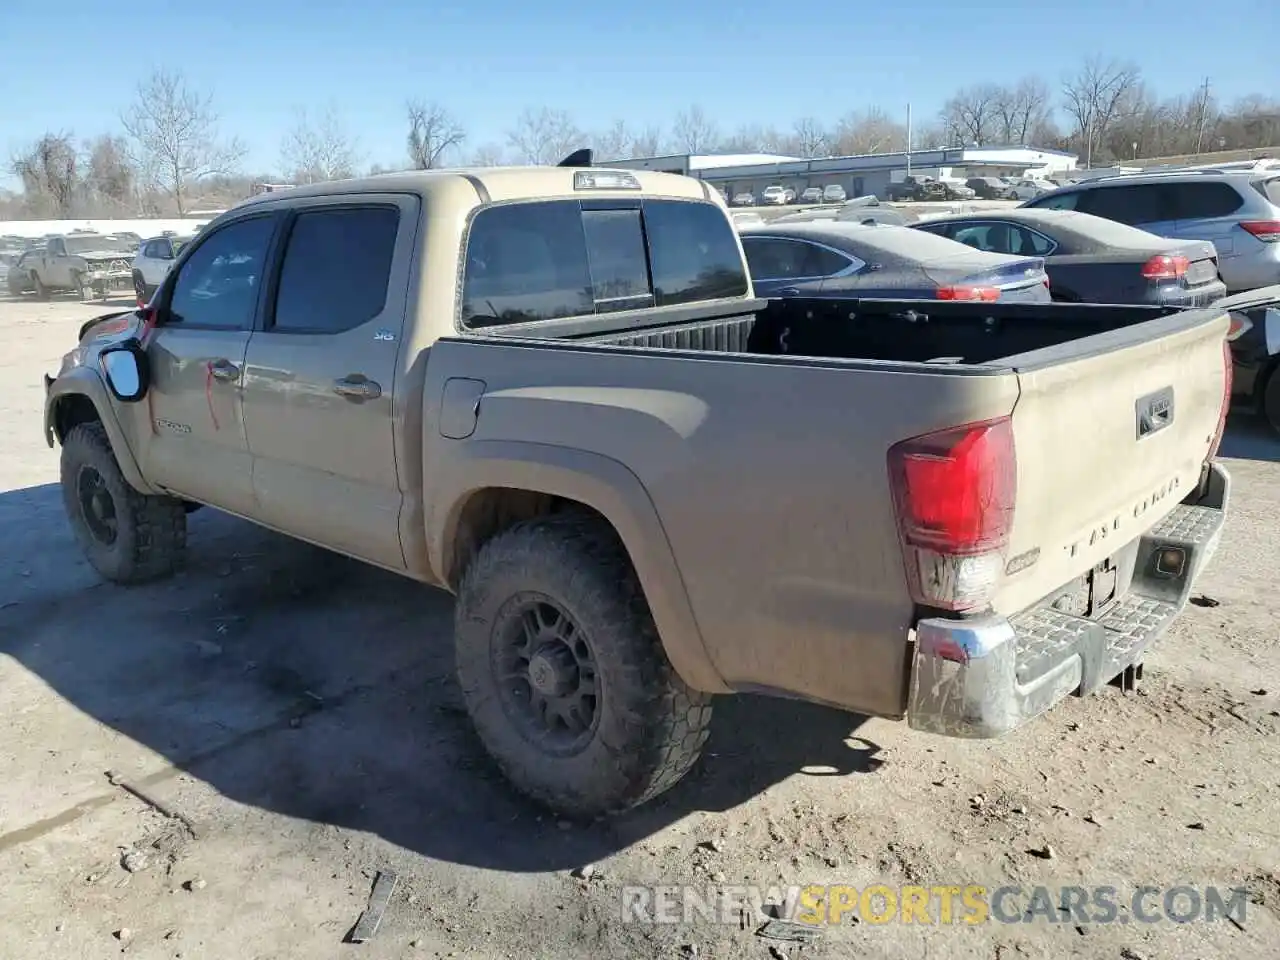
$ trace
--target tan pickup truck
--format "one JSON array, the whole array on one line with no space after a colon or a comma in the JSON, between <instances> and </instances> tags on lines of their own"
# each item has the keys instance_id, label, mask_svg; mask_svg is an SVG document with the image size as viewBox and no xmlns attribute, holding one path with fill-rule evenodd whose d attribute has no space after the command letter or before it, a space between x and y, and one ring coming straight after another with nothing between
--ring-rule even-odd
<instances>
[{"instance_id":1,"label":"tan pickup truck","mask_svg":"<svg viewBox=\"0 0 1280 960\"><path fill-rule=\"evenodd\" d=\"M455 593L457 673L480 738L519 789L566 815L599 815L635 806L679 781L699 756L716 694L749 691L799 697L957 737L997 737L1067 696L1135 675L1151 642L1179 611L1219 539L1229 479L1215 459L1229 392L1228 319L1221 311L967 301L756 300L723 199L699 181L673 175L564 167L421 172L310 186L252 200L221 216L184 250L147 309L92 321L47 387L46 435L60 444L65 506L80 544L103 577L128 584L168 574L182 561L188 510L205 504Z\"/></svg>"}]
</instances>

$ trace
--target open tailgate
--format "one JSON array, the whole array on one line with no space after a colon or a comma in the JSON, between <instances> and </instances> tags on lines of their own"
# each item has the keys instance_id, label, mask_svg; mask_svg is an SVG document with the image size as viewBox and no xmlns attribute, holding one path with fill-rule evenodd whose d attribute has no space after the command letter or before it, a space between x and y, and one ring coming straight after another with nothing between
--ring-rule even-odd
<instances>
[{"instance_id":1,"label":"open tailgate","mask_svg":"<svg viewBox=\"0 0 1280 960\"><path fill-rule=\"evenodd\" d=\"M1018 374L1020 391L1012 418L1017 464L1017 488L1006 575L993 604L997 611L1010 616L1083 575L1156 524L1195 489L1220 432L1230 372L1230 356L1226 349L1228 314L1217 307L1180 313L1077 342L1082 352L1055 360L1052 349L1010 359Z\"/></svg>"}]
</instances>

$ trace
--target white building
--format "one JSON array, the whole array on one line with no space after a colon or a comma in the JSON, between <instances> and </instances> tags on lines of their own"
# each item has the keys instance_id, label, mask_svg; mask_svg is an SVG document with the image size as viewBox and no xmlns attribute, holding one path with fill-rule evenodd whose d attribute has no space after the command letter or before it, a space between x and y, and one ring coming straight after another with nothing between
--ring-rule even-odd
<instances>
[{"instance_id":1,"label":"white building","mask_svg":"<svg viewBox=\"0 0 1280 960\"><path fill-rule=\"evenodd\" d=\"M679 155L600 162L600 166L680 173L705 180L732 196L740 191L758 195L769 185L777 184L801 192L808 187L842 186L850 198L870 194L886 197L889 184L903 179L909 169L913 175L964 179L975 176L1055 177L1076 170L1077 155L1054 150L1022 146L991 146L912 151L909 158L905 152L811 159L763 154L707 155Z\"/></svg>"}]
</instances>

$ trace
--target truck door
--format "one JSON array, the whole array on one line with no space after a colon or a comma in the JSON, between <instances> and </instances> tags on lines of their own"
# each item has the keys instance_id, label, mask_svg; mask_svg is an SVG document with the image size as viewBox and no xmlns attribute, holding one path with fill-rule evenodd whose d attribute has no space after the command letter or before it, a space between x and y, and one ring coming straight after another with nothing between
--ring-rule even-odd
<instances>
[{"instance_id":1,"label":"truck door","mask_svg":"<svg viewBox=\"0 0 1280 960\"><path fill-rule=\"evenodd\" d=\"M68 261L64 239L56 238L49 241L45 252L42 258L41 278L47 288L64 288L70 286L70 272L68 268Z\"/></svg>"},{"instance_id":2,"label":"truck door","mask_svg":"<svg viewBox=\"0 0 1280 960\"><path fill-rule=\"evenodd\" d=\"M418 199L395 195L362 195L356 198L322 197L298 211L287 226L276 294L247 350L244 387L246 432L253 461L253 486L259 506L255 518L316 543L392 568L406 567L399 531L402 496L394 436L398 360L406 312L418 213Z\"/></svg>"},{"instance_id":3,"label":"truck door","mask_svg":"<svg viewBox=\"0 0 1280 960\"><path fill-rule=\"evenodd\" d=\"M242 399L244 354L261 306L268 257L281 216L268 212L234 220L201 237L158 300L158 326L147 343L152 376L147 402L151 430L138 438L143 471L156 482L175 492L249 517L255 514L250 457L245 432Z\"/></svg>"}]
</instances>

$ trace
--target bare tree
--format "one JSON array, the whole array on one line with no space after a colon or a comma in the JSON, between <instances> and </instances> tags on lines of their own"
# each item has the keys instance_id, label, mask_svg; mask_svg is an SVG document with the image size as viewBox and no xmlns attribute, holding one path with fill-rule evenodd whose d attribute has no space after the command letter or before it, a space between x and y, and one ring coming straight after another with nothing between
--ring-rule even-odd
<instances>
[{"instance_id":1,"label":"bare tree","mask_svg":"<svg viewBox=\"0 0 1280 960\"><path fill-rule=\"evenodd\" d=\"M799 156L805 158L823 157L829 153L828 145L830 140L828 133L818 121L812 117L803 117L794 122L791 140L794 152Z\"/></svg>"},{"instance_id":2,"label":"bare tree","mask_svg":"<svg viewBox=\"0 0 1280 960\"><path fill-rule=\"evenodd\" d=\"M1095 149L1100 144L1115 120L1125 100L1139 82L1140 76L1136 66L1114 60L1104 61L1096 57L1088 60L1074 77L1068 78L1063 87L1064 107L1075 124L1075 134L1084 146L1087 166L1092 166Z\"/></svg>"},{"instance_id":3,"label":"bare tree","mask_svg":"<svg viewBox=\"0 0 1280 960\"><path fill-rule=\"evenodd\" d=\"M496 144L483 144L475 149L468 161L469 166L483 167L503 166L506 162L502 147Z\"/></svg>"},{"instance_id":4,"label":"bare tree","mask_svg":"<svg viewBox=\"0 0 1280 960\"><path fill-rule=\"evenodd\" d=\"M632 138L630 152L633 157L650 157L660 155L665 149L663 136L661 128L655 125L647 127Z\"/></svg>"},{"instance_id":5,"label":"bare tree","mask_svg":"<svg viewBox=\"0 0 1280 960\"><path fill-rule=\"evenodd\" d=\"M718 127L705 113L701 106L695 105L677 114L673 127L673 138L677 149L689 154L703 153L717 149L720 145Z\"/></svg>"},{"instance_id":6,"label":"bare tree","mask_svg":"<svg viewBox=\"0 0 1280 960\"><path fill-rule=\"evenodd\" d=\"M130 141L131 158L148 179L172 199L180 216L185 214L189 191L204 179L233 171L245 152L243 145L236 139L224 141L218 135L218 116L213 107L212 95L198 91L189 85L181 73L160 69L137 87L135 102L121 119Z\"/></svg>"},{"instance_id":7,"label":"bare tree","mask_svg":"<svg viewBox=\"0 0 1280 960\"><path fill-rule=\"evenodd\" d=\"M439 104L410 101L406 107L409 124L407 139L409 157L414 169L422 170L438 168L441 164L442 158L449 151L460 147L465 142L466 134L461 124Z\"/></svg>"},{"instance_id":8,"label":"bare tree","mask_svg":"<svg viewBox=\"0 0 1280 960\"><path fill-rule=\"evenodd\" d=\"M606 130L593 135L591 144L595 158L602 160L615 160L632 158L631 148L635 138L629 130L625 120L615 120L614 124Z\"/></svg>"},{"instance_id":9,"label":"bare tree","mask_svg":"<svg viewBox=\"0 0 1280 960\"><path fill-rule=\"evenodd\" d=\"M716 149L727 152L748 153L779 153L789 146L775 128L758 125L742 125L731 135L720 140Z\"/></svg>"},{"instance_id":10,"label":"bare tree","mask_svg":"<svg viewBox=\"0 0 1280 960\"><path fill-rule=\"evenodd\" d=\"M583 146L584 136L567 112L544 107L538 110L527 108L521 113L514 128L508 134L508 143L515 152L520 163L551 165L557 163L575 150Z\"/></svg>"},{"instance_id":11,"label":"bare tree","mask_svg":"<svg viewBox=\"0 0 1280 960\"><path fill-rule=\"evenodd\" d=\"M879 108L872 108L865 111L849 113L839 121L833 134L832 150L837 155L853 155L881 153L906 149L906 127L892 119L885 111Z\"/></svg>"},{"instance_id":12,"label":"bare tree","mask_svg":"<svg viewBox=\"0 0 1280 960\"><path fill-rule=\"evenodd\" d=\"M120 212L129 208L135 198L136 172L133 164L128 157L127 146L121 138L104 134L86 146L87 160L86 186L96 202L95 207L105 206L111 208L111 212Z\"/></svg>"},{"instance_id":13,"label":"bare tree","mask_svg":"<svg viewBox=\"0 0 1280 960\"><path fill-rule=\"evenodd\" d=\"M992 84L981 84L960 90L944 104L939 120L947 127L953 144L967 146L980 146L988 144L997 136L1000 113L998 106L1001 96L1001 88Z\"/></svg>"},{"instance_id":14,"label":"bare tree","mask_svg":"<svg viewBox=\"0 0 1280 960\"><path fill-rule=\"evenodd\" d=\"M280 148L282 170L297 183L315 183L354 176L359 160L355 143L338 118L334 107L330 105L317 118L310 117L305 107L296 109L294 126L284 135Z\"/></svg>"},{"instance_id":15,"label":"bare tree","mask_svg":"<svg viewBox=\"0 0 1280 960\"><path fill-rule=\"evenodd\" d=\"M28 148L14 157L11 166L13 173L21 180L28 205L36 212L51 210L59 217L69 216L81 182L78 157L71 135L64 133L47 133Z\"/></svg>"},{"instance_id":16,"label":"bare tree","mask_svg":"<svg viewBox=\"0 0 1280 960\"><path fill-rule=\"evenodd\" d=\"M1006 144L1027 145L1029 139L1038 126L1050 116L1050 92L1044 81L1037 77L1025 77L1014 86L998 88L993 105L998 121L1001 141Z\"/></svg>"}]
</instances>

